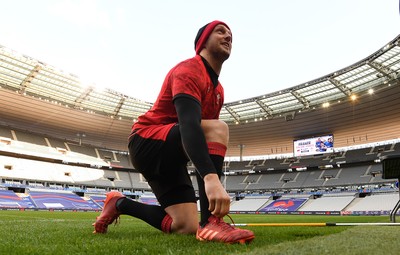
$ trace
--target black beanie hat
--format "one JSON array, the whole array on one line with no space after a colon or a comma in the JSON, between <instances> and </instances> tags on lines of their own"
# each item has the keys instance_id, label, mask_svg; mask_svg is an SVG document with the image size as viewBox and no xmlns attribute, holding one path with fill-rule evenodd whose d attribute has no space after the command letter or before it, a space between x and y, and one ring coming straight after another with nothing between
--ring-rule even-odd
<instances>
[{"instance_id":1,"label":"black beanie hat","mask_svg":"<svg viewBox=\"0 0 400 255\"><path fill-rule=\"evenodd\" d=\"M221 24L225 26L229 29L230 29L228 25L221 21L216 20L214 21L209 23L200 28L196 36L194 43L196 54L199 54L207 40L209 36L213 30L217 25Z\"/></svg>"}]
</instances>

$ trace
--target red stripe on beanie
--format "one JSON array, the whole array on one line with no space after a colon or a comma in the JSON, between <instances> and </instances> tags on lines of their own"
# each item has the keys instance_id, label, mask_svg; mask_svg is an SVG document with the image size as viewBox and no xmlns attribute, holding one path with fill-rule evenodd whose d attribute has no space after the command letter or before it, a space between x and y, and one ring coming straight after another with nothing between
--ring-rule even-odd
<instances>
[{"instance_id":1,"label":"red stripe on beanie","mask_svg":"<svg viewBox=\"0 0 400 255\"><path fill-rule=\"evenodd\" d=\"M205 28L201 34L195 46L196 55L197 54L201 53L200 52L203 48L205 43L212 32L217 25L221 24L225 26L229 29L230 29L228 25L221 21L216 20L207 24Z\"/></svg>"}]
</instances>

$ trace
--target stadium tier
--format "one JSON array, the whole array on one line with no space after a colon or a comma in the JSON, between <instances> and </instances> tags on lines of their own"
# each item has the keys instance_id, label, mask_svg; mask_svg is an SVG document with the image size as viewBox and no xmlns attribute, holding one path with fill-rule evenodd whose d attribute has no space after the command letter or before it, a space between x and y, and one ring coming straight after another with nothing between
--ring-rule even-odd
<instances>
[{"instance_id":1,"label":"stadium tier","mask_svg":"<svg viewBox=\"0 0 400 255\"><path fill-rule=\"evenodd\" d=\"M35 204L33 202L30 198L29 196L19 196L11 190L1 190L0 188L0 208L16 208L20 209L31 208L36 208Z\"/></svg>"},{"instance_id":2,"label":"stadium tier","mask_svg":"<svg viewBox=\"0 0 400 255\"><path fill-rule=\"evenodd\" d=\"M350 148L339 153L312 156L236 161L226 161L224 165L224 175L222 180L227 190L235 194L232 198L231 213L264 213L268 214L283 213L306 214L320 213L337 214L388 214L398 199L397 189L395 185L396 179L388 180L382 179L382 168L379 158L385 155L400 154L400 141L394 140L385 144L381 143L363 148ZM34 210L101 210L106 192L116 189L146 204L158 204L146 181L130 164L120 164L129 161L127 154L86 145L71 146L68 142L55 139L48 139L41 135L29 133L20 130L16 132L10 128L2 127L2 134L19 134L10 137L3 136L0 145L0 188L0 208L7 209ZM191 175L192 180L197 191L195 176ZM189 171L196 170L189 164ZM21 136L25 139L14 139Z\"/></svg>"},{"instance_id":3,"label":"stadium tier","mask_svg":"<svg viewBox=\"0 0 400 255\"><path fill-rule=\"evenodd\" d=\"M101 210L100 206L92 200L83 198L79 196L72 192L63 192L57 191L59 192L39 191L29 191L29 195L33 202L36 206L36 208L41 209L53 209L76 210Z\"/></svg>"},{"instance_id":4,"label":"stadium tier","mask_svg":"<svg viewBox=\"0 0 400 255\"><path fill-rule=\"evenodd\" d=\"M60 187L99 188L106 190L112 189L141 190L150 190L149 186L143 176L136 171L129 162L128 154L86 145L71 145L68 141L50 140L45 136L20 131L16 131L2 127L2 134L19 134L11 139L5 136L0 144L0 177L3 184L7 181L28 185L36 185L41 184L44 188L54 184ZM349 149L344 151L339 155L335 154L299 157L264 159L259 160L229 161L225 162L223 182L229 191L262 191L336 187L385 184L396 180L385 180L381 178L382 168L379 158L386 155L400 154L400 143L397 139L384 144L371 145L370 147ZM50 141L59 141L54 148ZM23 141L14 138L24 137Z\"/></svg>"}]
</instances>

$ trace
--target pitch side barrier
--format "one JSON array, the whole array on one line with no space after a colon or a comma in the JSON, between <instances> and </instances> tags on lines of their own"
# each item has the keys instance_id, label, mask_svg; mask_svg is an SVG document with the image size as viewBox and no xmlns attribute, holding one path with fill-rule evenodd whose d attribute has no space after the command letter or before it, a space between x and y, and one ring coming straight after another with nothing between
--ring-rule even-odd
<instances>
[{"instance_id":1,"label":"pitch side barrier","mask_svg":"<svg viewBox=\"0 0 400 255\"><path fill-rule=\"evenodd\" d=\"M303 211L299 212L293 211L267 211L267 212L231 211L230 214L248 214L263 215L261 214L268 215L316 215L339 216L371 216L376 215L374 216L390 215L392 211L353 211L355 212L349 211ZM2 207L0 210L3 211L38 211L61 212L101 212L101 209L72 209L64 208L66 209L56 208L22 208ZM396 214L400 214L399 212Z\"/></svg>"},{"instance_id":2,"label":"pitch side barrier","mask_svg":"<svg viewBox=\"0 0 400 255\"><path fill-rule=\"evenodd\" d=\"M5 211L40 211L59 212L101 212L101 209L97 210L98 209L62 209L56 208L58 209L52 208L47 208L49 209L41 208L0 208L0 210Z\"/></svg>"},{"instance_id":3,"label":"pitch side barrier","mask_svg":"<svg viewBox=\"0 0 400 255\"><path fill-rule=\"evenodd\" d=\"M231 211L230 214L253 214L282 215L323 215L344 216L386 216L391 214L391 211L385 210L382 210L378 211L255 211L257 212L251 211L252 212L246 211ZM400 212L397 212L397 215L400 215Z\"/></svg>"},{"instance_id":4,"label":"pitch side barrier","mask_svg":"<svg viewBox=\"0 0 400 255\"><path fill-rule=\"evenodd\" d=\"M333 216L340 215L338 216L342 215L340 211L299 211L301 212L295 211L258 211L254 212L244 211L231 211L230 214L255 214L259 215L259 214L278 215L335 215Z\"/></svg>"}]
</instances>

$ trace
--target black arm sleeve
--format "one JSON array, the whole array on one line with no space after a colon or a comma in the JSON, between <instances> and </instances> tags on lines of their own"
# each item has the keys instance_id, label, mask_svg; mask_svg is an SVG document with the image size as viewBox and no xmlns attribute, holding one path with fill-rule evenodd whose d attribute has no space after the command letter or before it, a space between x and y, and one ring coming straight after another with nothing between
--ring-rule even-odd
<instances>
[{"instance_id":1,"label":"black arm sleeve","mask_svg":"<svg viewBox=\"0 0 400 255\"><path fill-rule=\"evenodd\" d=\"M182 142L187 155L193 163L199 173L203 177L210 173L216 173L216 170L212 161L209 155L208 148L204 134L204 133L201 127L201 107L199 103L193 98L186 96L179 96L174 99L174 104L177 112Z\"/></svg>"}]
</instances>

